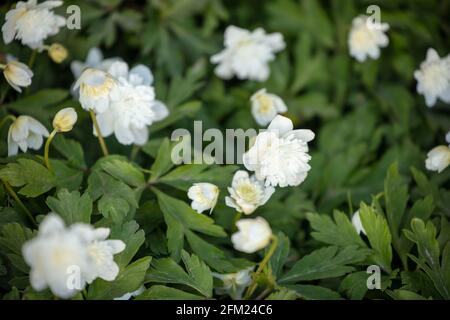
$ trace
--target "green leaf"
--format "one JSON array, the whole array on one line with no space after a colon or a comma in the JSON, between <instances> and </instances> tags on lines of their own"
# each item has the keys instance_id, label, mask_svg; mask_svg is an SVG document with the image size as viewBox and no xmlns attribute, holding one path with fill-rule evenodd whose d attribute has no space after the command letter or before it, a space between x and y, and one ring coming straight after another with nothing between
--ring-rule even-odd
<instances>
[{"instance_id":1,"label":"green leaf","mask_svg":"<svg viewBox=\"0 0 450 320\"><path fill-rule=\"evenodd\" d=\"M353 225L346 215L342 212L335 210L334 213L334 222L329 215L313 213L308 213L307 218L311 224L312 229L315 230L310 234L317 240L332 245L344 247L354 245L364 248L367 247L356 231Z\"/></svg>"},{"instance_id":2,"label":"green leaf","mask_svg":"<svg viewBox=\"0 0 450 320\"><path fill-rule=\"evenodd\" d=\"M144 230L139 230L139 225L133 220L121 224L123 225L113 226L111 229L110 239L119 239L123 241L126 245L125 250L115 256L115 260L119 266L121 268L125 267L132 259L136 254L144 242L145 240L145 234Z\"/></svg>"},{"instance_id":3,"label":"green leaf","mask_svg":"<svg viewBox=\"0 0 450 320\"><path fill-rule=\"evenodd\" d=\"M201 238L194 233L187 230L186 234L186 238L193 252L206 262L209 266L215 270L220 273L234 273L255 265L253 263L243 259L238 259L227 256L222 250Z\"/></svg>"},{"instance_id":4,"label":"green leaf","mask_svg":"<svg viewBox=\"0 0 450 320\"><path fill-rule=\"evenodd\" d=\"M68 161L72 165L78 168L85 169L87 166L85 162L83 149L80 143L74 140L66 138L62 134L57 134L52 142L52 146L56 148Z\"/></svg>"},{"instance_id":5,"label":"green leaf","mask_svg":"<svg viewBox=\"0 0 450 320\"><path fill-rule=\"evenodd\" d=\"M108 162L104 162L100 165L102 169L117 179L131 186L136 187L142 187L145 183L145 178L143 173L135 166L128 162L122 160L114 159Z\"/></svg>"},{"instance_id":6,"label":"green leaf","mask_svg":"<svg viewBox=\"0 0 450 320\"><path fill-rule=\"evenodd\" d=\"M296 292L301 298L308 300L337 300L341 299L340 295L336 292L328 288L312 285L288 285L287 288L292 290Z\"/></svg>"},{"instance_id":7,"label":"green leaf","mask_svg":"<svg viewBox=\"0 0 450 320\"><path fill-rule=\"evenodd\" d=\"M268 296L264 299L267 300L294 300L298 299L299 296L296 291L283 287L279 287L278 286L277 291L273 292Z\"/></svg>"},{"instance_id":8,"label":"green leaf","mask_svg":"<svg viewBox=\"0 0 450 320\"><path fill-rule=\"evenodd\" d=\"M349 246L340 250L338 247L332 246L316 250L297 261L289 272L284 275L279 281L280 284L290 283L308 280L314 280L338 277L350 272L355 271L353 267L348 265L363 261L369 253L369 251L365 249L360 249L356 246Z\"/></svg>"},{"instance_id":9,"label":"green leaf","mask_svg":"<svg viewBox=\"0 0 450 320\"><path fill-rule=\"evenodd\" d=\"M367 286L367 280L369 276L365 271L359 271L347 275L341 283L340 290L346 293L349 298L353 300L362 300L364 297L368 289Z\"/></svg>"},{"instance_id":10,"label":"green leaf","mask_svg":"<svg viewBox=\"0 0 450 320\"><path fill-rule=\"evenodd\" d=\"M21 271L25 273L29 273L29 268L23 259L22 252L22 247L25 242L31 239L35 236L35 233L31 230L23 226L18 223L11 223L2 226L0 230L0 248L2 248L2 251L11 262L14 267Z\"/></svg>"},{"instance_id":11,"label":"green leaf","mask_svg":"<svg viewBox=\"0 0 450 320\"><path fill-rule=\"evenodd\" d=\"M92 200L87 192L81 196L78 191L74 191L70 192L66 189L62 189L57 193L56 197L49 196L46 201L46 203L52 211L60 215L66 223L68 225L79 222L90 223L90 221L92 210Z\"/></svg>"},{"instance_id":12,"label":"green leaf","mask_svg":"<svg viewBox=\"0 0 450 320\"><path fill-rule=\"evenodd\" d=\"M387 214L387 218L392 234L395 240L397 238L400 230L402 220L405 210L408 199L408 189L407 185L404 181L400 175L398 171L398 166L396 162L390 166L385 182L384 191L385 189L385 197Z\"/></svg>"},{"instance_id":13,"label":"green leaf","mask_svg":"<svg viewBox=\"0 0 450 320\"><path fill-rule=\"evenodd\" d=\"M151 261L151 257L144 257L134 262L124 269L120 271L118 275L114 281L107 281L100 279L95 280L89 287L87 298L90 300L104 300L117 298L127 293L135 291L143 284L145 274L149 267Z\"/></svg>"},{"instance_id":14,"label":"green leaf","mask_svg":"<svg viewBox=\"0 0 450 320\"><path fill-rule=\"evenodd\" d=\"M290 248L290 242L287 236L280 232L277 235L278 241L278 245L269 261L269 264L272 270L273 275L277 278L282 274L283 267L287 260L289 254Z\"/></svg>"},{"instance_id":15,"label":"green leaf","mask_svg":"<svg viewBox=\"0 0 450 320\"><path fill-rule=\"evenodd\" d=\"M147 273L146 278L146 283L150 282L163 283L179 284L188 286L194 289L206 297L212 297L212 285L213 281L211 272L207 265L196 256L194 255L190 256L187 252L183 251L182 256L187 272L173 260L170 258L165 258L153 261L151 268Z\"/></svg>"},{"instance_id":16,"label":"green leaf","mask_svg":"<svg viewBox=\"0 0 450 320\"><path fill-rule=\"evenodd\" d=\"M169 241L168 245L172 258L177 261L179 260L184 241L183 238L187 231L191 230L200 232L209 235L217 237L223 237L227 235L220 226L214 224L214 220L204 215L196 213L189 205L182 201L167 195L154 188L152 189L157 196L159 205L163 213L165 221L168 226L167 235Z\"/></svg>"},{"instance_id":17,"label":"green leaf","mask_svg":"<svg viewBox=\"0 0 450 320\"><path fill-rule=\"evenodd\" d=\"M151 181L155 181L161 176L172 168L174 164L171 159L171 147L169 139L165 138L162 142L159 149L157 156L150 170L152 174L151 175Z\"/></svg>"},{"instance_id":18,"label":"green leaf","mask_svg":"<svg viewBox=\"0 0 450 320\"><path fill-rule=\"evenodd\" d=\"M203 300L204 297L197 295L192 294L181 290L165 286L159 285L155 285L145 291L134 300Z\"/></svg>"},{"instance_id":19,"label":"green leaf","mask_svg":"<svg viewBox=\"0 0 450 320\"><path fill-rule=\"evenodd\" d=\"M427 275L433 282L435 287L441 296L445 299L450 299L450 274L449 270L450 262L450 245L447 244L443 252L442 265L440 262L440 252L439 243L436 237L436 229L432 222L430 221L425 224L422 220L415 218L411 222L411 230L404 230L406 237L417 245L418 253L418 258L411 255L409 256Z\"/></svg>"},{"instance_id":20,"label":"green leaf","mask_svg":"<svg viewBox=\"0 0 450 320\"><path fill-rule=\"evenodd\" d=\"M117 180L105 173L96 170L88 177L88 191L94 201L100 198L98 205L98 209L105 217L113 219L116 223L120 223L127 215L131 209L136 209L138 205L136 198L136 194L129 186L122 182Z\"/></svg>"},{"instance_id":21,"label":"green leaf","mask_svg":"<svg viewBox=\"0 0 450 320\"><path fill-rule=\"evenodd\" d=\"M188 164L177 167L159 179L160 182L171 186L181 190L186 191L192 186L192 184L199 181L212 183L220 187L225 188L227 187L232 179L234 172L238 170L238 167L233 165L221 166L214 166L203 164Z\"/></svg>"},{"instance_id":22,"label":"green leaf","mask_svg":"<svg viewBox=\"0 0 450 320\"><path fill-rule=\"evenodd\" d=\"M375 252L371 255L372 260L387 272L391 272L392 253L391 240L391 236L388 225L385 218L379 214L373 208L362 203L359 211L361 222L365 230L371 246Z\"/></svg>"},{"instance_id":23,"label":"green leaf","mask_svg":"<svg viewBox=\"0 0 450 320\"><path fill-rule=\"evenodd\" d=\"M19 193L25 196L34 198L48 191L54 187L56 183L54 175L44 166L33 160L22 158L17 160L17 163L10 163L5 167L0 170L0 178L5 180L14 187L22 187L19 191Z\"/></svg>"}]
</instances>

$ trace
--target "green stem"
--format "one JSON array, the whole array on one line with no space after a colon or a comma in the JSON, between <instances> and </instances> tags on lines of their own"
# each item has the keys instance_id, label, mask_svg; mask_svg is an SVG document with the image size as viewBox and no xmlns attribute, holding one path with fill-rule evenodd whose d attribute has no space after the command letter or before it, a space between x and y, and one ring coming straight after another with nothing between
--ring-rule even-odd
<instances>
[{"instance_id":1,"label":"green stem","mask_svg":"<svg viewBox=\"0 0 450 320\"><path fill-rule=\"evenodd\" d=\"M264 270L264 268L267 264L275 251L278 245L278 238L274 235L272 235L271 240L272 238L272 243L269 249L261 262L258 267L253 276L253 280L251 285L249 286L245 295L244 299L248 300L252 295L257 287L257 283L255 281L256 277Z\"/></svg>"},{"instance_id":2,"label":"green stem","mask_svg":"<svg viewBox=\"0 0 450 320\"><path fill-rule=\"evenodd\" d=\"M242 213L241 212L237 212L233 220L232 228L232 232L233 232L237 231L237 227L236 224L238 220L242 217Z\"/></svg>"},{"instance_id":3,"label":"green stem","mask_svg":"<svg viewBox=\"0 0 450 320\"><path fill-rule=\"evenodd\" d=\"M37 54L37 50L33 50L32 54L31 55L28 63L28 67L31 69L33 66L35 62Z\"/></svg>"},{"instance_id":4,"label":"green stem","mask_svg":"<svg viewBox=\"0 0 450 320\"><path fill-rule=\"evenodd\" d=\"M12 115L8 115L4 117L0 122L0 128L5 124L7 120L11 120L13 123L16 119L16 117Z\"/></svg>"},{"instance_id":5,"label":"green stem","mask_svg":"<svg viewBox=\"0 0 450 320\"><path fill-rule=\"evenodd\" d=\"M44 162L47 168L51 171L52 171L51 165L49 159L49 149L51 142L56 134L57 132L56 128L55 130L52 131L47 139L44 150Z\"/></svg>"},{"instance_id":6,"label":"green stem","mask_svg":"<svg viewBox=\"0 0 450 320\"><path fill-rule=\"evenodd\" d=\"M133 161L134 161L137 156L139 152L141 147L137 145L133 145L130 156L130 160Z\"/></svg>"},{"instance_id":7,"label":"green stem","mask_svg":"<svg viewBox=\"0 0 450 320\"><path fill-rule=\"evenodd\" d=\"M98 124L96 116L93 110L90 110L90 114L95 130L96 133L104 156L108 156L109 154L108 150L102 135Z\"/></svg>"},{"instance_id":8,"label":"green stem","mask_svg":"<svg viewBox=\"0 0 450 320\"><path fill-rule=\"evenodd\" d=\"M20 199L15 192L8 183L8 182L2 179L1 179L5 187L9 193L20 207L21 207L26 214L27 216L34 225L37 226L37 224L32 214L31 213L23 203Z\"/></svg>"}]
</instances>

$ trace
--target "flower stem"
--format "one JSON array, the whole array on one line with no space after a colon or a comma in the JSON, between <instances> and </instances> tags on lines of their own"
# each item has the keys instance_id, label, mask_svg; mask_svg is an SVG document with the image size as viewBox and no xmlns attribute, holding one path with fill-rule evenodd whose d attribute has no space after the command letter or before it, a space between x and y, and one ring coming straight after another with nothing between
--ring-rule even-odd
<instances>
[{"instance_id":1,"label":"flower stem","mask_svg":"<svg viewBox=\"0 0 450 320\"><path fill-rule=\"evenodd\" d=\"M28 63L28 67L31 69L33 66L35 62L37 54L37 50L33 50L32 54L31 55Z\"/></svg>"},{"instance_id":2,"label":"flower stem","mask_svg":"<svg viewBox=\"0 0 450 320\"><path fill-rule=\"evenodd\" d=\"M258 267L253 276L253 280L251 285L249 286L245 295L244 299L248 300L252 295L257 287L257 283L255 282L256 276L260 274L269 261L278 245L278 238L274 235L272 235L271 240L272 238L272 243L269 249L261 262Z\"/></svg>"},{"instance_id":3,"label":"flower stem","mask_svg":"<svg viewBox=\"0 0 450 320\"><path fill-rule=\"evenodd\" d=\"M134 161L137 156L139 152L141 147L137 145L133 145L130 155L130 160L133 161Z\"/></svg>"},{"instance_id":4,"label":"flower stem","mask_svg":"<svg viewBox=\"0 0 450 320\"><path fill-rule=\"evenodd\" d=\"M23 203L12 188L11 187L8 182L2 179L1 179L6 189L16 202L23 210L25 212L27 216L34 225L37 226L37 224L32 214L31 213Z\"/></svg>"},{"instance_id":5,"label":"flower stem","mask_svg":"<svg viewBox=\"0 0 450 320\"><path fill-rule=\"evenodd\" d=\"M0 122L0 128L5 124L7 120L10 120L14 122L16 119L16 117L12 115L8 115L4 117Z\"/></svg>"},{"instance_id":6,"label":"flower stem","mask_svg":"<svg viewBox=\"0 0 450 320\"><path fill-rule=\"evenodd\" d=\"M56 134L57 132L57 130L53 130L47 139L44 150L44 162L47 168L51 171L52 171L51 165L49 159L49 149L51 142Z\"/></svg>"},{"instance_id":7,"label":"flower stem","mask_svg":"<svg viewBox=\"0 0 450 320\"><path fill-rule=\"evenodd\" d=\"M241 218L242 214L241 212L237 212L233 220L232 228L231 226L233 232L237 231L237 224L236 226L237 221Z\"/></svg>"},{"instance_id":8,"label":"flower stem","mask_svg":"<svg viewBox=\"0 0 450 320\"><path fill-rule=\"evenodd\" d=\"M109 153L106 145L100 130L97 120L96 116L93 110L90 110L90 114L99 142L100 145L104 155L105 156L109 155Z\"/></svg>"}]
</instances>

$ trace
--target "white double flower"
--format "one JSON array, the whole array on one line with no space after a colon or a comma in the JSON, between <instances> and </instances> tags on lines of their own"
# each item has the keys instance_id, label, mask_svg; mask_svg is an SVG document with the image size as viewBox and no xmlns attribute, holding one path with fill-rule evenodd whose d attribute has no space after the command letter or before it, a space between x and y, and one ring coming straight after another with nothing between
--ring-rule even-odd
<instances>
[{"instance_id":1,"label":"white double flower","mask_svg":"<svg viewBox=\"0 0 450 320\"><path fill-rule=\"evenodd\" d=\"M97 278L111 281L115 279L119 272L119 268L113 259L115 254L119 253L125 249L125 243L120 240L106 240L110 231L107 227L94 229L90 224L79 223L66 227L62 219L54 213L50 213L40 224L38 235L24 244L22 250L25 261L31 268L30 273L30 283L35 290L40 291L49 288L57 296L63 298L69 298Z\"/></svg>"}]
</instances>

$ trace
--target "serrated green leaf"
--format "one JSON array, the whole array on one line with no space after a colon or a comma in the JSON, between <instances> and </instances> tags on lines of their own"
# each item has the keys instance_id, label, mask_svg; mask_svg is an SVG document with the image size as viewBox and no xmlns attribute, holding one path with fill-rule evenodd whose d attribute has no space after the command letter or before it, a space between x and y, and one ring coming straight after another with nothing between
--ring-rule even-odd
<instances>
[{"instance_id":1,"label":"serrated green leaf","mask_svg":"<svg viewBox=\"0 0 450 320\"><path fill-rule=\"evenodd\" d=\"M66 223L68 225L75 223L81 222L86 223L90 223L90 221L92 210L92 200L88 194L86 193L81 196L78 191L74 191L70 192L66 189L62 189L57 193L56 197L48 197L46 201L47 204L52 211L60 215Z\"/></svg>"}]
</instances>

